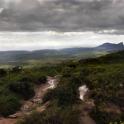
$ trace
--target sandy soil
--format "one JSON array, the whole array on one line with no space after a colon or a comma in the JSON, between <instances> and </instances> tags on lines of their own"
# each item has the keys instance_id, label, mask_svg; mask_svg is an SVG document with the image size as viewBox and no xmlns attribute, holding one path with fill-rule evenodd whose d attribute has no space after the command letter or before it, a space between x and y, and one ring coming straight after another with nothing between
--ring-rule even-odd
<instances>
[{"instance_id":1,"label":"sandy soil","mask_svg":"<svg viewBox=\"0 0 124 124\"><path fill-rule=\"evenodd\" d=\"M93 100L89 100L86 102L84 102L81 109L82 109L81 117L80 118L80 124L96 124L94 120L89 116L89 114L92 110L95 105Z\"/></svg>"},{"instance_id":2,"label":"sandy soil","mask_svg":"<svg viewBox=\"0 0 124 124\"><path fill-rule=\"evenodd\" d=\"M16 120L15 119L5 118L0 118L0 124L15 124L16 122Z\"/></svg>"}]
</instances>

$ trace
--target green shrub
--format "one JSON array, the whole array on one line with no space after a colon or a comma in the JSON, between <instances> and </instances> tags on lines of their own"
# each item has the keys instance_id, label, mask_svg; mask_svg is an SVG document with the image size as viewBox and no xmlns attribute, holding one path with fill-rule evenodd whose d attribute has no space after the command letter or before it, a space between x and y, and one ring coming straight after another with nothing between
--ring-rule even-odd
<instances>
[{"instance_id":1,"label":"green shrub","mask_svg":"<svg viewBox=\"0 0 124 124\"><path fill-rule=\"evenodd\" d=\"M4 69L0 69L0 77L3 77L7 75L7 71Z\"/></svg>"},{"instance_id":2,"label":"green shrub","mask_svg":"<svg viewBox=\"0 0 124 124\"><path fill-rule=\"evenodd\" d=\"M97 107L95 107L91 113L91 117L95 120L97 124L109 124L111 122L117 122L124 121L122 120L123 118L121 116L121 114L115 114L117 113L113 114L115 113L110 113L103 111L101 111L99 107L98 108L98 104Z\"/></svg>"},{"instance_id":3,"label":"green shrub","mask_svg":"<svg viewBox=\"0 0 124 124\"><path fill-rule=\"evenodd\" d=\"M56 106L55 107L55 103L54 106L53 106L42 113L41 114L36 112L32 113L30 116L26 116L22 122L18 123L19 124L79 124L79 116L80 112L76 110L74 110L70 107L64 108L66 109L61 109Z\"/></svg>"},{"instance_id":4,"label":"green shrub","mask_svg":"<svg viewBox=\"0 0 124 124\"><path fill-rule=\"evenodd\" d=\"M33 97L34 93L34 91L33 87L31 83L26 81L19 81L17 82L11 83L9 86L10 90L18 94L24 98L24 99L28 99L32 97Z\"/></svg>"},{"instance_id":5,"label":"green shrub","mask_svg":"<svg viewBox=\"0 0 124 124\"><path fill-rule=\"evenodd\" d=\"M20 104L19 100L16 96L12 95L7 94L9 95L5 96L3 95L1 96L0 97L0 115L7 116L14 113L19 109L21 104Z\"/></svg>"},{"instance_id":6,"label":"green shrub","mask_svg":"<svg viewBox=\"0 0 124 124\"><path fill-rule=\"evenodd\" d=\"M55 90L50 90L44 95L43 99L43 103L44 103L50 100L55 99L56 95Z\"/></svg>"},{"instance_id":7,"label":"green shrub","mask_svg":"<svg viewBox=\"0 0 124 124\"><path fill-rule=\"evenodd\" d=\"M16 124L42 124L41 118L41 114L39 113L35 113L37 112L33 113L29 116L27 116L24 118L25 119L20 121Z\"/></svg>"},{"instance_id":8,"label":"green shrub","mask_svg":"<svg viewBox=\"0 0 124 124\"><path fill-rule=\"evenodd\" d=\"M61 119L60 119L59 115L58 115L55 113L51 114L53 113L44 113L40 114L40 113L35 112L29 116L27 116L24 118L25 119L20 122L17 123L20 124L63 124Z\"/></svg>"},{"instance_id":9,"label":"green shrub","mask_svg":"<svg viewBox=\"0 0 124 124\"><path fill-rule=\"evenodd\" d=\"M16 66L12 68L11 71L12 72L14 73L21 72L23 68L22 66Z\"/></svg>"},{"instance_id":10,"label":"green shrub","mask_svg":"<svg viewBox=\"0 0 124 124\"><path fill-rule=\"evenodd\" d=\"M43 84L47 82L47 77L46 76L43 76L39 77L35 83L38 85Z\"/></svg>"},{"instance_id":11,"label":"green shrub","mask_svg":"<svg viewBox=\"0 0 124 124\"><path fill-rule=\"evenodd\" d=\"M24 74L26 74L25 78L26 78L33 83L38 85L43 84L47 82L47 76L45 76L45 74L39 70L34 71L34 70L31 71Z\"/></svg>"}]
</instances>

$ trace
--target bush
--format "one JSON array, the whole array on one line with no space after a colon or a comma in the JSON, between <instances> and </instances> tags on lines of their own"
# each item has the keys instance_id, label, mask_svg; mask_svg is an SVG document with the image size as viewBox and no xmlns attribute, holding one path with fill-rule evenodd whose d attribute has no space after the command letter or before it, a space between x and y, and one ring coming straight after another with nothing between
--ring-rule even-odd
<instances>
[{"instance_id":1,"label":"bush","mask_svg":"<svg viewBox=\"0 0 124 124\"><path fill-rule=\"evenodd\" d=\"M38 85L43 84L47 82L47 80L46 76L43 76L39 77L35 83Z\"/></svg>"},{"instance_id":2,"label":"bush","mask_svg":"<svg viewBox=\"0 0 124 124\"><path fill-rule=\"evenodd\" d=\"M19 109L21 104L20 104L19 100L16 96L12 95L4 96L5 95L1 96L0 97L0 115L7 116L14 113Z\"/></svg>"},{"instance_id":3,"label":"bush","mask_svg":"<svg viewBox=\"0 0 124 124\"><path fill-rule=\"evenodd\" d=\"M17 124L63 124L59 116L60 115L58 115L55 113L51 114L51 112L49 113L42 113L42 114L34 112L35 113L33 113L29 116L25 117L24 120L23 120Z\"/></svg>"},{"instance_id":4,"label":"bush","mask_svg":"<svg viewBox=\"0 0 124 124\"><path fill-rule=\"evenodd\" d=\"M57 99L58 105L63 107L68 106L69 106L75 103L76 98L75 95L74 96L72 89L71 91L71 87L70 89L66 89L62 88L58 90L56 94L57 94Z\"/></svg>"},{"instance_id":5,"label":"bush","mask_svg":"<svg viewBox=\"0 0 124 124\"><path fill-rule=\"evenodd\" d=\"M44 95L43 99L43 103L44 103L55 98L55 90L50 90Z\"/></svg>"},{"instance_id":6,"label":"bush","mask_svg":"<svg viewBox=\"0 0 124 124\"><path fill-rule=\"evenodd\" d=\"M40 117L41 119L41 114L39 113L35 113L37 112L33 113L29 116L27 116L24 118L25 119L20 121L16 124L42 124L41 120Z\"/></svg>"},{"instance_id":7,"label":"bush","mask_svg":"<svg viewBox=\"0 0 124 124\"><path fill-rule=\"evenodd\" d=\"M58 108L54 102L54 105L48 108L47 110L40 114L40 113L35 112L33 113L29 116L25 117L23 121L17 124L79 124L80 111L77 109L75 109L71 107L67 107L64 109L60 109L59 106Z\"/></svg>"},{"instance_id":8,"label":"bush","mask_svg":"<svg viewBox=\"0 0 124 124\"><path fill-rule=\"evenodd\" d=\"M19 80L22 82L32 82L31 78L27 76L26 78L26 76L21 79Z\"/></svg>"},{"instance_id":9,"label":"bush","mask_svg":"<svg viewBox=\"0 0 124 124\"><path fill-rule=\"evenodd\" d=\"M71 76L72 68L68 67L65 67L62 72L63 77L70 77Z\"/></svg>"},{"instance_id":10,"label":"bush","mask_svg":"<svg viewBox=\"0 0 124 124\"><path fill-rule=\"evenodd\" d=\"M122 121L123 117L122 119L120 114L113 113L109 113L104 111L101 111L99 107L96 107L96 109L95 107L91 113L91 117L97 122L95 123L102 124L110 124L108 123L112 122L115 123L113 122L118 122Z\"/></svg>"},{"instance_id":11,"label":"bush","mask_svg":"<svg viewBox=\"0 0 124 124\"><path fill-rule=\"evenodd\" d=\"M6 76L7 74L6 70L4 69L0 69L0 77Z\"/></svg>"},{"instance_id":12,"label":"bush","mask_svg":"<svg viewBox=\"0 0 124 124\"><path fill-rule=\"evenodd\" d=\"M77 105L75 109L74 107L75 107L74 105L72 109L72 107L69 107L63 110L60 114L63 121L63 124L79 124L80 114L80 110L79 112Z\"/></svg>"},{"instance_id":13,"label":"bush","mask_svg":"<svg viewBox=\"0 0 124 124\"><path fill-rule=\"evenodd\" d=\"M70 77L65 79L65 76L63 79L63 76L57 88L53 90L51 90L48 92L46 94L43 99L44 102L55 99L57 102L58 106L64 107L68 106L72 106L74 104L78 101L79 94L78 93L78 88L81 84L81 81L77 78L73 76L74 77Z\"/></svg>"},{"instance_id":14,"label":"bush","mask_svg":"<svg viewBox=\"0 0 124 124\"><path fill-rule=\"evenodd\" d=\"M16 73L17 72L21 72L23 68L22 66L16 66L12 68L11 72Z\"/></svg>"},{"instance_id":15,"label":"bush","mask_svg":"<svg viewBox=\"0 0 124 124\"><path fill-rule=\"evenodd\" d=\"M23 81L17 81L19 82L15 82L11 84L10 83L9 89L10 87L10 90L18 94L24 98L24 99L28 99L32 97L33 97L34 93L34 90L32 84L29 82L25 81L21 82Z\"/></svg>"},{"instance_id":16,"label":"bush","mask_svg":"<svg viewBox=\"0 0 124 124\"><path fill-rule=\"evenodd\" d=\"M36 70L35 73L33 69L32 71L25 73L26 77L24 78L27 79L31 82L37 85L39 85L43 84L47 82L47 76L39 70L40 71Z\"/></svg>"}]
</instances>

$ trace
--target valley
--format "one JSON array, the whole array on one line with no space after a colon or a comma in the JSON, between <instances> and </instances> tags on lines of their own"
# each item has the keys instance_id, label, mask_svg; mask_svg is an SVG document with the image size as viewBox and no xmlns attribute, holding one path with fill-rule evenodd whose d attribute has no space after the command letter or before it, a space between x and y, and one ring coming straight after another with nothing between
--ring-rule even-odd
<instances>
[{"instance_id":1,"label":"valley","mask_svg":"<svg viewBox=\"0 0 124 124\"><path fill-rule=\"evenodd\" d=\"M99 46L93 47L84 47L74 48L56 49L47 49L43 50L29 51L0 51L0 67L11 67L17 65L21 65L26 67L30 67L40 65L45 65L61 63L64 61L72 60L76 59L80 60L81 59L93 58L101 56L114 52L119 51L124 49L124 47L123 42L122 42L118 44L106 43L105 43Z\"/></svg>"}]
</instances>

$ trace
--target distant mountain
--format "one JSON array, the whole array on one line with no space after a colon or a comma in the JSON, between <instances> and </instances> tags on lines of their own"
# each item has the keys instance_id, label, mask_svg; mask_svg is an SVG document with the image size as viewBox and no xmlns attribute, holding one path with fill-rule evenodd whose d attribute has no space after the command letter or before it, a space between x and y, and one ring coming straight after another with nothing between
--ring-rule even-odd
<instances>
[{"instance_id":1,"label":"distant mountain","mask_svg":"<svg viewBox=\"0 0 124 124\"><path fill-rule=\"evenodd\" d=\"M28 60L37 60L50 59L48 58L52 59L63 58L67 59L70 58L76 58L74 57L81 58L89 58L98 56L111 52L119 51L124 50L124 46L122 42L118 44L106 43L105 43L97 47L91 48L69 48L57 50L51 49L52 50L48 49L43 50L29 51L1 51L0 54L0 63L4 64L5 63L11 63L20 62L24 62Z\"/></svg>"},{"instance_id":2,"label":"distant mountain","mask_svg":"<svg viewBox=\"0 0 124 124\"><path fill-rule=\"evenodd\" d=\"M95 48L98 50L102 50L113 51L119 51L124 49L124 47L123 42L120 42L119 44L105 43Z\"/></svg>"}]
</instances>

